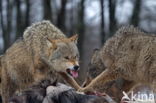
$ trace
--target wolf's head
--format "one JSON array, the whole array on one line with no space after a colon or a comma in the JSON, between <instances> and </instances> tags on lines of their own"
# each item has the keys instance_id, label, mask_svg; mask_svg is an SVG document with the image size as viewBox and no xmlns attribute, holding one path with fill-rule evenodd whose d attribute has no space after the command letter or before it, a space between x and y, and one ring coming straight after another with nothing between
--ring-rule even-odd
<instances>
[{"instance_id":1,"label":"wolf's head","mask_svg":"<svg viewBox=\"0 0 156 103\"><path fill-rule=\"evenodd\" d=\"M51 48L49 54L49 59L53 66L53 70L54 69L58 72L63 72L74 77L78 77L79 63L78 64L79 58L79 54L77 46L76 47L78 37L76 36L78 35L75 35L69 38L59 39L54 40L48 39L47 42L49 48Z\"/></svg>"},{"instance_id":2,"label":"wolf's head","mask_svg":"<svg viewBox=\"0 0 156 103\"><path fill-rule=\"evenodd\" d=\"M93 53L91 57L91 59L88 66L88 73L86 78L82 86L83 87L87 86L92 80L94 78L104 71L105 69L104 63L103 65L101 58L100 51L99 49L94 49Z\"/></svg>"}]
</instances>

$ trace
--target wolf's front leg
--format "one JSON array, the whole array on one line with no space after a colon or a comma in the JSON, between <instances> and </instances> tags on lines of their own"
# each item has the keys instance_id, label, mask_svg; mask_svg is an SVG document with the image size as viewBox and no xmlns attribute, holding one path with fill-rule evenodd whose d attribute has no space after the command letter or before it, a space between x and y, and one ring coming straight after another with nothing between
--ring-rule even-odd
<instances>
[{"instance_id":1,"label":"wolf's front leg","mask_svg":"<svg viewBox=\"0 0 156 103\"><path fill-rule=\"evenodd\" d=\"M81 88L77 91L82 92L86 92L84 93L96 91L94 89L98 87L98 86L107 82L113 80L117 78L117 76L116 72L113 72L107 69L106 70L102 72L102 73L92 80L90 84L84 88Z\"/></svg>"},{"instance_id":2,"label":"wolf's front leg","mask_svg":"<svg viewBox=\"0 0 156 103\"><path fill-rule=\"evenodd\" d=\"M11 82L11 80L7 73L6 74L6 70L2 69L2 76L1 85L1 89L2 103L8 103L9 102L9 98L13 95L16 89L14 84L15 83Z\"/></svg>"},{"instance_id":3,"label":"wolf's front leg","mask_svg":"<svg viewBox=\"0 0 156 103\"><path fill-rule=\"evenodd\" d=\"M71 86L77 90L79 90L81 88L77 82L70 76L64 73L60 73L60 74L66 81L66 82L70 84L70 86Z\"/></svg>"}]
</instances>

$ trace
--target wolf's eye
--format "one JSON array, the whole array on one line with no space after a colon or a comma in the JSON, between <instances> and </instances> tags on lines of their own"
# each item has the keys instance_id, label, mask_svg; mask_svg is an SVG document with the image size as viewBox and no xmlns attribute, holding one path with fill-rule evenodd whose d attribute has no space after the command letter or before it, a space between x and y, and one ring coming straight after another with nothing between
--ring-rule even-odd
<instances>
[{"instance_id":1,"label":"wolf's eye","mask_svg":"<svg viewBox=\"0 0 156 103\"><path fill-rule=\"evenodd\" d=\"M65 58L65 59L69 60L69 57L67 56L63 58Z\"/></svg>"}]
</instances>

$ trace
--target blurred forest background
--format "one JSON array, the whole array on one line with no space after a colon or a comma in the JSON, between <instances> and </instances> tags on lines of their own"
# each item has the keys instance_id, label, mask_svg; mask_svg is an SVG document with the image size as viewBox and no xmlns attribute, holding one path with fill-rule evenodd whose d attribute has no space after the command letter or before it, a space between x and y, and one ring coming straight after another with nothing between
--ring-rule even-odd
<instances>
[{"instance_id":1,"label":"blurred forest background","mask_svg":"<svg viewBox=\"0 0 156 103\"><path fill-rule=\"evenodd\" d=\"M156 33L156 0L0 0L0 54L4 53L7 48L12 45L15 40L22 36L25 29L30 25L35 22L43 20L49 20L55 25L59 28L68 36L75 34L79 34L79 38L78 45L81 57L81 69L80 74L83 79L86 74L87 66L89 62L93 49L101 47L108 38L112 36L117 29L124 25L128 25L133 24L131 25L137 26L147 32Z\"/></svg>"}]
</instances>

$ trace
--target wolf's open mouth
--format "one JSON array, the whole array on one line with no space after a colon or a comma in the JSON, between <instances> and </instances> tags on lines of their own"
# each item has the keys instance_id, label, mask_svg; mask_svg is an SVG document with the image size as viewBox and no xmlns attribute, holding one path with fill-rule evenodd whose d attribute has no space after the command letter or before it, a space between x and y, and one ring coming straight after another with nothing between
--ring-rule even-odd
<instances>
[{"instance_id":1,"label":"wolf's open mouth","mask_svg":"<svg viewBox=\"0 0 156 103\"><path fill-rule=\"evenodd\" d=\"M66 72L73 77L76 78L78 77L78 71L69 69L67 69Z\"/></svg>"}]
</instances>

